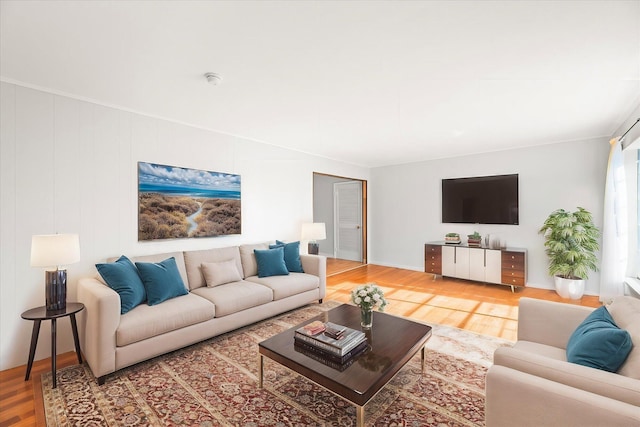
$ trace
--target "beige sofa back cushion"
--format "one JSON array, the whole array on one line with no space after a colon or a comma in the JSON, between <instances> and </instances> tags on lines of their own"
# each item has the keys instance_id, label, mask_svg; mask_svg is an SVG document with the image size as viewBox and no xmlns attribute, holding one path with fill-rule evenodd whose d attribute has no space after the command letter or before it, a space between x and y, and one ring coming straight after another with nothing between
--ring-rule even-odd
<instances>
[{"instance_id":1,"label":"beige sofa back cushion","mask_svg":"<svg viewBox=\"0 0 640 427\"><path fill-rule=\"evenodd\" d=\"M217 248L204 250L190 251L184 252L184 256L187 274L189 281L190 291L207 285L205 279L202 269L202 263L213 263L231 260L235 261L239 273L243 272L239 248L236 245L231 247Z\"/></svg>"},{"instance_id":2,"label":"beige sofa back cushion","mask_svg":"<svg viewBox=\"0 0 640 427\"><path fill-rule=\"evenodd\" d=\"M241 281L242 279L241 274L236 265L235 260L226 260L228 261L212 262L213 263L204 262L200 265L204 276L207 287L212 287L224 284Z\"/></svg>"},{"instance_id":3,"label":"beige sofa back cushion","mask_svg":"<svg viewBox=\"0 0 640 427\"><path fill-rule=\"evenodd\" d=\"M269 243L268 242L264 243L247 245L242 245L239 247L243 270L244 278L258 275L258 270L257 263L254 252L255 249L262 250L269 249Z\"/></svg>"},{"instance_id":4,"label":"beige sofa back cushion","mask_svg":"<svg viewBox=\"0 0 640 427\"><path fill-rule=\"evenodd\" d=\"M135 265L135 262L141 262L158 263L167 259L171 257L175 257L176 264L181 277L188 291L189 288L189 282L187 273L185 265L185 260L182 252L171 252L167 253L150 255L143 256L129 257L129 258ZM115 257L107 259L108 262L112 262L116 261L119 257Z\"/></svg>"},{"instance_id":5,"label":"beige sofa back cushion","mask_svg":"<svg viewBox=\"0 0 640 427\"><path fill-rule=\"evenodd\" d=\"M617 326L628 331L631 336L633 347L630 353L625 361L618 371L618 374L636 379L640 379L640 299L629 296L621 296L615 298L611 304L606 307Z\"/></svg>"}]
</instances>

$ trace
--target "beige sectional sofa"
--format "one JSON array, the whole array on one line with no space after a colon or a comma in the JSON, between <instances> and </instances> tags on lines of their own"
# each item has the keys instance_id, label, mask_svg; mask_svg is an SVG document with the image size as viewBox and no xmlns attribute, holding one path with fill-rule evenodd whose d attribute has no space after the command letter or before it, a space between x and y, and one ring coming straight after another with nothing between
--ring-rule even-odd
<instances>
[{"instance_id":1,"label":"beige sectional sofa","mask_svg":"<svg viewBox=\"0 0 640 427\"><path fill-rule=\"evenodd\" d=\"M151 306L144 303L121 315L120 295L108 286L99 275L80 279L78 283L78 300L85 305L83 350L88 363L99 384L103 384L106 375L128 366L238 328L315 301L321 302L325 295L326 283L326 257L314 255L300 255L304 273L293 272L286 275L258 277L258 268L253 249L263 250L269 248L269 243L170 253L130 258L134 262L160 262L173 256L188 293ZM203 272L202 264L225 262L234 261L242 276L240 280L208 288Z\"/></svg>"},{"instance_id":2,"label":"beige sectional sofa","mask_svg":"<svg viewBox=\"0 0 640 427\"><path fill-rule=\"evenodd\" d=\"M518 318L518 342L512 347L499 348L494 355L494 365L489 369L486 379L486 427L512 426L640 426L640 308L640 300L622 298L615 300L608 309L619 328L629 331L635 345L623 365L616 373L568 362L566 355L567 344L572 333L594 309L575 305L527 298L520 298Z\"/></svg>"}]
</instances>

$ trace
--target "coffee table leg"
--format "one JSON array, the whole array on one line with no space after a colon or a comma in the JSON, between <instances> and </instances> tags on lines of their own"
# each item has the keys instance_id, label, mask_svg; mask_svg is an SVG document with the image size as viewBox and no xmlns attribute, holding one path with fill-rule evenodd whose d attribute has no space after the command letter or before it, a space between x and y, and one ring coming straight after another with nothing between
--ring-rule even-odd
<instances>
[{"instance_id":1,"label":"coffee table leg","mask_svg":"<svg viewBox=\"0 0 640 427\"><path fill-rule=\"evenodd\" d=\"M359 427L364 427L364 406L356 405L356 426Z\"/></svg>"},{"instance_id":2,"label":"coffee table leg","mask_svg":"<svg viewBox=\"0 0 640 427\"><path fill-rule=\"evenodd\" d=\"M425 346L423 346L421 350L421 373L424 373L425 359Z\"/></svg>"},{"instance_id":3,"label":"coffee table leg","mask_svg":"<svg viewBox=\"0 0 640 427\"><path fill-rule=\"evenodd\" d=\"M264 361L264 357L261 353L260 355L259 362L259 388L263 388L263 373Z\"/></svg>"}]
</instances>

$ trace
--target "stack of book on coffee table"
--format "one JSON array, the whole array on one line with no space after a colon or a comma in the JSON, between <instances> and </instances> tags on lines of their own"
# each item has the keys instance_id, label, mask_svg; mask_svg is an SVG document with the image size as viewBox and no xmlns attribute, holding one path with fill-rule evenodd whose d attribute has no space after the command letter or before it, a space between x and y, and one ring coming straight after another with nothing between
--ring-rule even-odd
<instances>
[{"instance_id":1,"label":"stack of book on coffee table","mask_svg":"<svg viewBox=\"0 0 640 427\"><path fill-rule=\"evenodd\" d=\"M300 351L306 355L337 369L343 369L349 366L353 362L354 357L367 350L367 341L364 332L329 322L324 323L319 321L318 320L299 328L295 331L294 338L294 345L296 350Z\"/></svg>"}]
</instances>

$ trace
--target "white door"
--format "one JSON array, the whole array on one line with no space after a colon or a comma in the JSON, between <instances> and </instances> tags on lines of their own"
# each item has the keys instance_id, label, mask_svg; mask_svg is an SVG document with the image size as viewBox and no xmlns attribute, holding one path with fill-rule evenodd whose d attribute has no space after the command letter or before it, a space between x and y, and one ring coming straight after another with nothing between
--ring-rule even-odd
<instances>
[{"instance_id":1,"label":"white door","mask_svg":"<svg viewBox=\"0 0 640 427\"><path fill-rule=\"evenodd\" d=\"M335 253L335 258L363 262L362 249L362 182L358 181L343 182L334 183L334 231Z\"/></svg>"}]
</instances>

